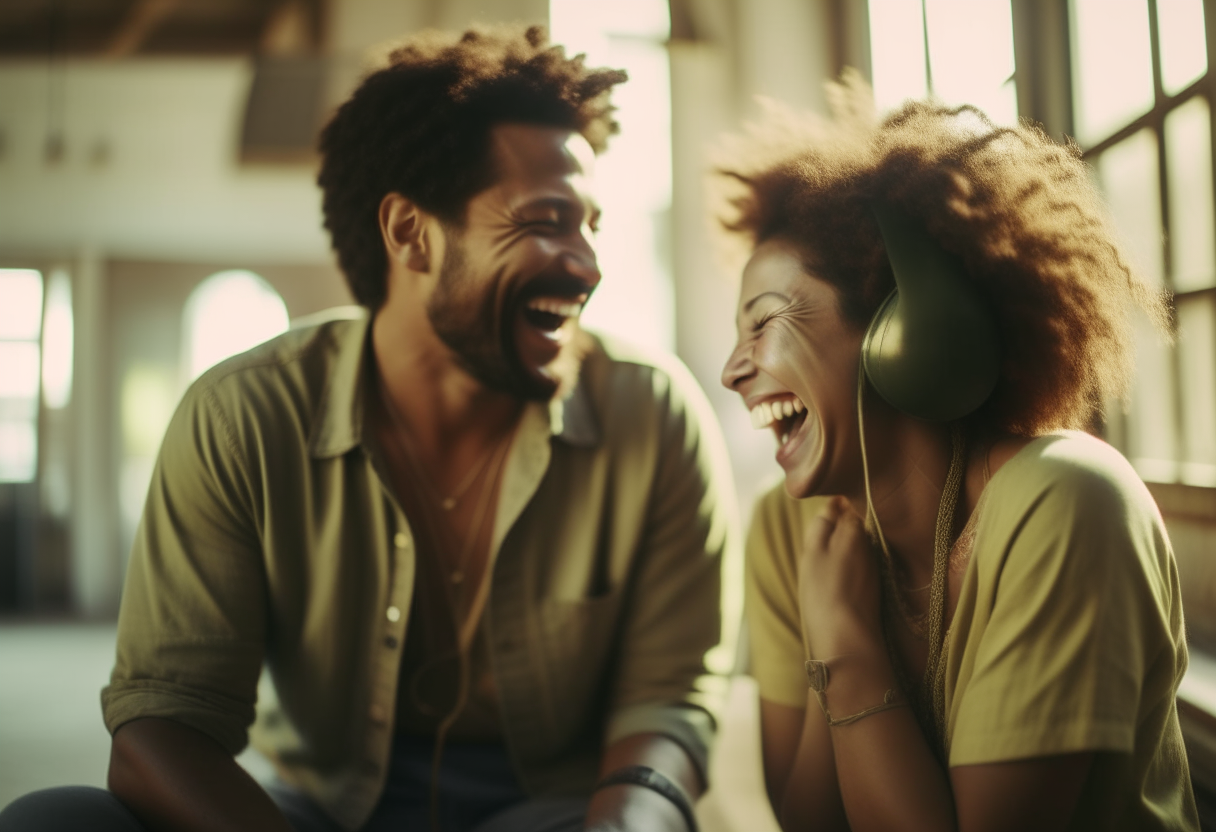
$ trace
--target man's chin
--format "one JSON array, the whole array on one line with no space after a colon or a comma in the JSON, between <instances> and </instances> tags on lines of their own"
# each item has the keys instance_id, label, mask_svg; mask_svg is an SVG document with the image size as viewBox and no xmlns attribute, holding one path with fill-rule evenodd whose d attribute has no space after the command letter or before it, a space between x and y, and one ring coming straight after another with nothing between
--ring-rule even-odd
<instances>
[{"instance_id":1,"label":"man's chin","mask_svg":"<svg viewBox=\"0 0 1216 832\"><path fill-rule=\"evenodd\" d=\"M524 397L535 401L547 401L557 398L564 398L572 392L577 383L582 363L592 346L592 337L580 328L576 328L561 346L555 357L543 364L536 364L522 369L520 375L524 381L525 393Z\"/></svg>"}]
</instances>

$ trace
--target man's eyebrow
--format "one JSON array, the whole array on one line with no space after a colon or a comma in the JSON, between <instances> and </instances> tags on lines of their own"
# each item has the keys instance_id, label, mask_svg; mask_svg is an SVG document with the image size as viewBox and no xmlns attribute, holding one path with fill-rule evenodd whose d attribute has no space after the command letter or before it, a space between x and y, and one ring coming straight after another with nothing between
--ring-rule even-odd
<instances>
[{"instance_id":1,"label":"man's eyebrow","mask_svg":"<svg viewBox=\"0 0 1216 832\"><path fill-rule=\"evenodd\" d=\"M517 210L533 210L550 208L562 212L570 211L573 207L581 207L584 212L584 217L595 219L602 215L601 205L597 201L590 199L581 199L574 196L550 195L527 200L518 206Z\"/></svg>"},{"instance_id":2,"label":"man's eyebrow","mask_svg":"<svg viewBox=\"0 0 1216 832\"><path fill-rule=\"evenodd\" d=\"M519 208L552 208L560 210L568 210L571 205L582 205L581 201L572 196L558 195L547 195L526 199L519 203Z\"/></svg>"},{"instance_id":3,"label":"man's eyebrow","mask_svg":"<svg viewBox=\"0 0 1216 832\"><path fill-rule=\"evenodd\" d=\"M788 302L789 298L781 293L774 291L766 291L755 296L745 303L742 312L748 312L758 301L767 296L772 296L777 298L784 302Z\"/></svg>"}]
</instances>

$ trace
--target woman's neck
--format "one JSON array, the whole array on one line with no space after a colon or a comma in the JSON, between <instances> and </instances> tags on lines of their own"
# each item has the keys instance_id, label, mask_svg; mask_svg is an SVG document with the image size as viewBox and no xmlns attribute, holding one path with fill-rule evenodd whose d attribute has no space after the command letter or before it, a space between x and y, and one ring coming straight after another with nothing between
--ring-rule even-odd
<instances>
[{"instance_id":1,"label":"woman's neck","mask_svg":"<svg viewBox=\"0 0 1216 832\"><path fill-rule=\"evenodd\" d=\"M917 421L884 407L867 408L866 441L872 505L883 535L903 581L916 586L928 583L932 575L936 526L944 486L950 466L952 447L949 427ZM867 511L867 497L864 489L849 498L856 512L865 518Z\"/></svg>"}]
</instances>

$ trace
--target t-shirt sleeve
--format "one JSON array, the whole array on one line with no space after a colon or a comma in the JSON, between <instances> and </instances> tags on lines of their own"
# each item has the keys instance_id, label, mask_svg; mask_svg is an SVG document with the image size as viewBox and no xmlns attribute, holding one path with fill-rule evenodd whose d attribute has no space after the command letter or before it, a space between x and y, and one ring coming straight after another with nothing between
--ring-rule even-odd
<instances>
[{"instance_id":1,"label":"t-shirt sleeve","mask_svg":"<svg viewBox=\"0 0 1216 832\"><path fill-rule=\"evenodd\" d=\"M981 519L981 533L1003 530L1003 548L973 566L990 571L977 579L980 594L971 631L979 637L967 646L963 660L971 665L969 679L959 698L951 726L950 765L972 764L1085 751L1131 752L1143 697L1170 694L1144 690L1154 662L1172 662L1177 653L1170 630L1169 543L1149 493L1127 466L1048 459L1026 475L1003 484L1005 499L987 507L994 517Z\"/></svg>"},{"instance_id":2,"label":"t-shirt sleeve","mask_svg":"<svg viewBox=\"0 0 1216 832\"><path fill-rule=\"evenodd\" d=\"M805 520L822 506L822 499L795 500L787 495L781 483L757 501L746 543L745 610L749 636L751 675L756 679L760 698L774 703L800 708L806 707L807 683L803 665L807 657L803 641L797 591L797 553L802 540Z\"/></svg>"},{"instance_id":3,"label":"t-shirt sleeve","mask_svg":"<svg viewBox=\"0 0 1216 832\"><path fill-rule=\"evenodd\" d=\"M248 476L238 457L232 424L210 388L200 383L189 391L171 421L163 441L129 563L119 619L116 663L109 686L101 693L104 718L111 733L137 717L169 718L207 734L235 754L247 743L247 727L252 724L265 635L266 581L253 506L256 502Z\"/></svg>"}]
</instances>

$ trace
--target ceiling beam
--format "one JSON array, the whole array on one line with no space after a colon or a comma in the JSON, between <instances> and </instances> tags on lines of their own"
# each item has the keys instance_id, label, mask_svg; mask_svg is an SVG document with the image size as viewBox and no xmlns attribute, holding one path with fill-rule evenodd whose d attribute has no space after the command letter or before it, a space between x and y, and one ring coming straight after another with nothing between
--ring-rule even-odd
<instances>
[{"instance_id":1,"label":"ceiling beam","mask_svg":"<svg viewBox=\"0 0 1216 832\"><path fill-rule=\"evenodd\" d=\"M127 16L102 53L105 58L114 59L126 57L138 51L143 44L161 22L172 13L180 0L137 0Z\"/></svg>"}]
</instances>

